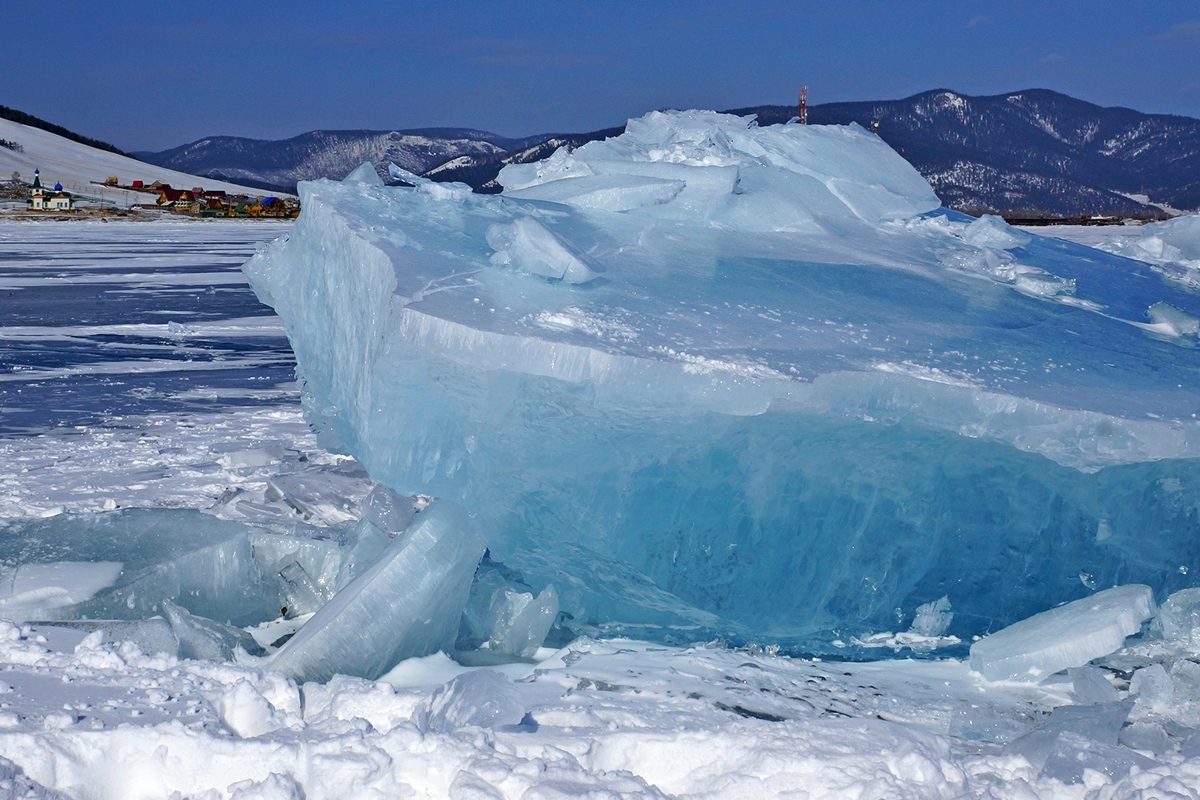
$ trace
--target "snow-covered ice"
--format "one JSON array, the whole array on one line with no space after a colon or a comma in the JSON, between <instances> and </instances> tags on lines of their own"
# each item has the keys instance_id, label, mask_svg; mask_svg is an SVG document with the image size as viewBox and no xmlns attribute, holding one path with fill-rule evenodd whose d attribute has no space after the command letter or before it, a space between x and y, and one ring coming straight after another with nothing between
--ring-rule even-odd
<instances>
[{"instance_id":1,"label":"snow-covered ice","mask_svg":"<svg viewBox=\"0 0 1200 800\"><path fill-rule=\"evenodd\" d=\"M0 627L0 655L5 663L0 754L15 763L28 779L80 798L232 796L239 786L283 782L298 797L394 796L469 797L597 796L718 798L807 797L1015 798L1195 798L1200 781L1200 761L1176 750L1184 738L1176 725L1163 753L1117 744L1128 705L1126 698L1103 707L1071 704L1060 684L990 684L960 661L825 662L710 646L676 648L628 640L580 640L535 662L474 670L429 658L416 660L395 685L347 677L298 685L258 666L148 656L95 634L68 639L44 635L49 630ZM993 732L965 731L962 721L987 710ZM1143 717L1142 728L1167 722L1163 717Z\"/></svg>"},{"instance_id":2,"label":"snow-covered ice","mask_svg":"<svg viewBox=\"0 0 1200 800\"><path fill-rule=\"evenodd\" d=\"M1046 231L1051 235L1082 243L1106 251L1150 264L1152 269L1167 278L1193 290L1200 289L1200 215L1192 214L1163 221L1136 226L1057 226Z\"/></svg>"},{"instance_id":3,"label":"snow-covered ice","mask_svg":"<svg viewBox=\"0 0 1200 800\"><path fill-rule=\"evenodd\" d=\"M1159 301L1188 314L1188 301L1151 270L1128 280L1104 271L1138 264L956 216L916 213L922 195L904 182L902 165L875 151L885 202L826 164L792 189L804 242L768 234L739 239L728 225L713 193L745 173L745 206L727 221L760 214L754 186L789 187L789 177L758 172L735 126L725 162L705 149L725 145L685 131L637 168L583 153L570 176L528 185L573 201L471 198L453 186L400 189L358 184L378 207L381 232L401 219L411 243L432 254L408 304L487 334L499 288L509 287L519 346L488 370L460 354L438 360L431 380L448 428L422 428L427 483L380 485L341 446L359 443L356 431L401 438L365 405L327 405L326 386L307 395L308 413L327 424L319 446L300 412L297 389L246 382L253 370L165 372L117 409L52 402L0 433L0 590L34 590L59 617L88 604L129 618L0 623L0 788L16 797L534 797L1200 798L1200 644L1194 638L1196 568L1185 531L1198 505L1184 401L1193 350L1185 325L1174 336L1149 315ZM312 612L367 573L441 504L416 492L467 502L517 488L504 515L475 514L489 540L457 629L457 661L442 652L401 662L375 682L343 675L297 684L270 661L318 619ZM37 358L31 342L82 343L43 370L105 360L106 336L123 347L168 335L186 349L278 348L277 324L224 269L206 268L203 251L245 248L248 227L198 225L166 231L148 274L75 286L108 286L130 294L122 314L104 320L77 313L83 302L64 305L60 318L7 320L7 357ZM1024 681L988 681L957 643L1100 589L1144 579L1163 603L1142 632L1082 666ZM73 260L73 274L97 277L104 252L145 249L154 227L0 227L8 241L57 240L5 275L14 292L80 292L50 270L31 271L52 258ZM494 263L486 229L530 217L596 276L578 285L528 275L517 262ZM818 621L835 640L806 639L840 656L922 658L864 662L788 657L770 643L796 641L793 594L819 587ZM475 417L569 432L562 449L523 454L521 426L484 429L459 439L453 465L438 447ZM441 246L389 202L420 194L463 207ZM391 364L401 343L377 335L393 317L386 304L348 339L327 339L349 359L350 343ZM651 301L676 246L696 265L679 308ZM579 234L614 216L638 229L627 262ZM838 276L821 260L745 259L742 246L841 254ZM811 294L810 321L779 302L764 302L761 290L802 286ZM421 396L383 369L352 397ZM726 242L718 283L732 311L703 289L709 244ZM597 481L576 510L559 493L579 471ZM333 248L362 246L362 231L335 225L321 234ZM1053 374L1072 358L1090 369L1113 358L1088 384ZM475 275L437 273L472 241ZM740 621L776 605L785 624L755 630ZM631 362L651 384L627 406ZM732 647L713 633L731 632L768 646ZM582 359L614 371L570 379ZM644 306L623 295L622 281L647 291ZM622 467L619 456L679 447ZM1139 390L1119 380L1125 369L1150 378ZM484 473L500 481L495 494L477 495ZM360 249L361 269L381 265L375 250ZM646 419L674 427L670 438L654 435ZM848 256L839 236L866 237ZM253 609L254 618L230 619L229 608ZM509 537L519 525L531 532L517 547ZM1100 388L1118 408L1096 408Z\"/></svg>"}]
</instances>

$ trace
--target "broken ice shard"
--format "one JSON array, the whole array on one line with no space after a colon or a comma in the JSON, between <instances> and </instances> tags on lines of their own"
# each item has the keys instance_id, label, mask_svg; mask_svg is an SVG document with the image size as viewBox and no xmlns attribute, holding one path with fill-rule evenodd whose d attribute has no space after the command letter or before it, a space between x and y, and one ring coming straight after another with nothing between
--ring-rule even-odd
<instances>
[{"instance_id":1,"label":"broken ice shard","mask_svg":"<svg viewBox=\"0 0 1200 800\"><path fill-rule=\"evenodd\" d=\"M1104 744L1078 734L1067 732L1057 737L1045 761L1041 772L1042 776L1055 779L1065 784L1077 784L1085 781L1085 771L1093 771L1106 776L1113 782L1123 778L1133 769L1147 770L1156 766L1157 762L1126 748Z\"/></svg>"},{"instance_id":2,"label":"broken ice shard","mask_svg":"<svg viewBox=\"0 0 1200 800\"><path fill-rule=\"evenodd\" d=\"M1104 672L1094 666L1083 666L1075 668L1068 669L1068 676L1072 682L1072 698L1076 703L1085 704L1110 703L1119 700L1119 693L1105 676Z\"/></svg>"},{"instance_id":3,"label":"broken ice shard","mask_svg":"<svg viewBox=\"0 0 1200 800\"><path fill-rule=\"evenodd\" d=\"M1189 588L1173 593L1162 603L1154 625L1165 639L1192 639L1200 627L1200 588Z\"/></svg>"},{"instance_id":4,"label":"broken ice shard","mask_svg":"<svg viewBox=\"0 0 1200 800\"><path fill-rule=\"evenodd\" d=\"M1063 669L1083 666L1093 659L1112 653L1122 646L1126 637L1139 632L1143 623L1154 615L1154 603L1150 587L1142 585L1129 585L1109 589L1025 619L975 642L970 649L971 667L990 680L1016 679L1037 680Z\"/></svg>"},{"instance_id":5,"label":"broken ice shard","mask_svg":"<svg viewBox=\"0 0 1200 800\"><path fill-rule=\"evenodd\" d=\"M457 676L434 692L433 696L414 715L415 721L423 731L431 730L451 734L461 727L473 726L491 728L520 724L526 713L515 686L507 676L492 669L479 669Z\"/></svg>"},{"instance_id":6,"label":"broken ice shard","mask_svg":"<svg viewBox=\"0 0 1200 800\"><path fill-rule=\"evenodd\" d=\"M914 620L910 628L911 632L928 637L939 637L945 634L951 623L954 615L950 609L951 605L946 595L936 601L921 605L917 609Z\"/></svg>"},{"instance_id":7,"label":"broken ice shard","mask_svg":"<svg viewBox=\"0 0 1200 800\"><path fill-rule=\"evenodd\" d=\"M490 649L508 655L528 658L533 656L543 643L558 614L559 602L553 586L547 586L536 598L529 592L517 592L507 589L497 591L493 596L489 612L489 639Z\"/></svg>"},{"instance_id":8,"label":"broken ice shard","mask_svg":"<svg viewBox=\"0 0 1200 800\"><path fill-rule=\"evenodd\" d=\"M532 657L544 642L549 631L557 619L559 608L558 596L553 586L547 586L536 598L519 574L492 560L489 553L485 553L474 578L456 642L456 650L473 650L481 647L498 654L516 657Z\"/></svg>"},{"instance_id":9,"label":"broken ice shard","mask_svg":"<svg viewBox=\"0 0 1200 800\"><path fill-rule=\"evenodd\" d=\"M299 681L325 681L338 673L375 680L402 659L427 655L452 647L477 565L485 549L474 522L460 507L440 499L419 514L407 531L391 541L376 563L339 591L272 658L268 665Z\"/></svg>"},{"instance_id":10,"label":"broken ice shard","mask_svg":"<svg viewBox=\"0 0 1200 800\"><path fill-rule=\"evenodd\" d=\"M178 644L177 654L180 658L216 661L231 661L239 648L250 655L264 655L264 651L245 630L190 614L185 609L166 600L163 604L163 610Z\"/></svg>"},{"instance_id":11,"label":"broken ice shard","mask_svg":"<svg viewBox=\"0 0 1200 800\"><path fill-rule=\"evenodd\" d=\"M511 265L528 272L572 284L584 283L596 277L595 272L587 266L578 254L571 252L568 246L534 218L522 217L510 223L492 225L487 232L487 243L496 251L490 259L491 263L498 266Z\"/></svg>"},{"instance_id":12,"label":"broken ice shard","mask_svg":"<svg viewBox=\"0 0 1200 800\"><path fill-rule=\"evenodd\" d=\"M15 569L14 578L30 579L12 584L23 592L22 604L0 609L0 617L31 619L144 619L160 613L162 601L172 601L195 614L233 624L251 624L276 617L279 610L279 589L256 561L249 539L255 529L239 523L223 521L197 511L133 509L105 514L61 515L47 519L9 522L0 541L0 562ZM42 586L42 600L33 603L31 593L34 579ZM69 570L62 562L77 562Z\"/></svg>"},{"instance_id":13,"label":"broken ice shard","mask_svg":"<svg viewBox=\"0 0 1200 800\"><path fill-rule=\"evenodd\" d=\"M363 501L363 518L368 520L380 530L393 535L403 531L408 525L415 513L413 498L400 495L382 485L375 485Z\"/></svg>"},{"instance_id":14,"label":"broken ice shard","mask_svg":"<svg viewBox=\"0 0 1200 800\"><path fill-rule=\"evenodd\" d=\"M948 635L981 634L1089 593L1076 576L1087 571L1099 585L1142 582L1163 595L1189 585L1179 566L1199 570L1194 511L1200 499L1200 362L1189 322L1157 305L1200 316L1200 297L1142 263L941 210L929 184L880 139L856 126L756 125L752 119L704 112L671 112L632 120L624 134L502 171L500 195L471 194L465 186L416 181L410 188L314 180L300 184L305 210L290 232L244 266L255 290L284 320L323 440L345 448L395 492L449 498L476 513L493 553L536 587L553 584L574 630L812 645L825 632L862 633L891 629L895 608L912 609L946 595L955 612Z\"/></svg>"}]
</instances>

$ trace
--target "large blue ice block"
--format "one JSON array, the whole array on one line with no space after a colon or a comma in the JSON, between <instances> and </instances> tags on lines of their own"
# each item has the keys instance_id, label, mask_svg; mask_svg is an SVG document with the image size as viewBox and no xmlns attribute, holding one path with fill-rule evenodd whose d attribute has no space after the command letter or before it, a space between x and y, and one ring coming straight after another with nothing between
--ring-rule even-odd
<instances>
[{"instance_id":1,"label":"large blue ice block","mask_svg":"<svg viewBox=\"0 0 1200 800\"><path fill-rule=\"evenodd\" d=\"M258 295L278 310L296 352L308 410L326 438L357 456L377 479L403 494L426 493L458 502L476 513L493 554L538 586L552 583L575 630L691 640L718 635L806 647L855 633L906 629L917 606L948 595L955 613L950 633L966 638L1117 583L1144 582L1160 593L1193 585L1200 561L1195 525L1200 513L1200 352L1189 321L1200 316L1200 296L1139 262L940 210L930 187L882 141L858 127L770 126L707 112L680 112L634 120L624 135L502 172L503 195L476 196L460 185L375 186L321 181L300 184L305 210L293 230L244 266Z\"/></svg>"}]
</instances>

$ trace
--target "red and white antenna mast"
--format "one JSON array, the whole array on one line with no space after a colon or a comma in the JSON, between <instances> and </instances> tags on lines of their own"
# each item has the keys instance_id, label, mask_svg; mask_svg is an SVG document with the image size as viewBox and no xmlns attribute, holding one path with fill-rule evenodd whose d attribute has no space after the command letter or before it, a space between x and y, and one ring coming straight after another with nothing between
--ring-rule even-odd
<instances>
[{"instance_id":1,"label":"red and white antenna mast","mask_svg":"<svg viewBox=\"0 0 1200 800\"><path fill-rule=\"evenodd\" d=\"M805 85L801 87L799 99L798 112L799 124L807 125L807 86Z\"/></svg>"}]
</instances>

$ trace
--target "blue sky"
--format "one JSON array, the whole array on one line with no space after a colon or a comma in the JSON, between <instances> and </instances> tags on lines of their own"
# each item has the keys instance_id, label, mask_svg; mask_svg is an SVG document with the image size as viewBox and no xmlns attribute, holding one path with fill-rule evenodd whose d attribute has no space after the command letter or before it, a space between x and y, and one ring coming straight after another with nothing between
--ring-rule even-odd
<instances>
[{"instance_id":1,"label":"blue sky","mask_svg":"<svg viewBox=\"0 0 1200 800\"><path fill-rule=\"evenodd\" d=\"M766 103L793 103L800 83L810 85L810 103L899 98L931 88L950 88L969 94L993 94L1033 87L1052 88L1100 104L1200 117L1200 4L1190 2L970 2L851 0L816 2L538 2L516 3L406 2L160 2L151 3L4 3L0 11L6 43L0 50L0 102L131 150L167 148L216 133L279 139L313 129L463 126L516 136L551 131L580 131L620 124L628 117L659 107L727 108Z\"/></svg>"}]
</instances>

